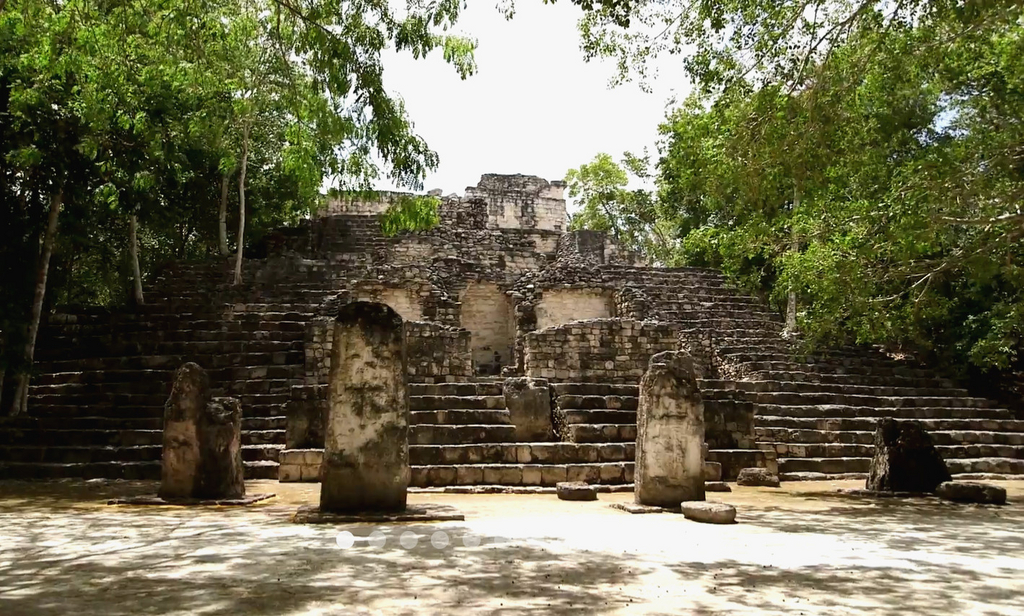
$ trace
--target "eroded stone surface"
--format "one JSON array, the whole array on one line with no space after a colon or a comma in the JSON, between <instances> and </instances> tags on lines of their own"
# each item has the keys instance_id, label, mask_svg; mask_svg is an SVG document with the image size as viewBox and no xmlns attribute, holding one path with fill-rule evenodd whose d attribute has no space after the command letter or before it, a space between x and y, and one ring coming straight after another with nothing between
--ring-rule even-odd
<instances>
[{"instance_id":1,"label":"eroded stone surface","mask_svg":"<svg viewBox=\"0 0 1024 616\"><path fill-rule=\"evenodd\" d=\"M523 377L505 379L503 390L505 402L515 429L516 439L523 442L548 441L553 438L551 407L551 393L546 380Z\"/></svg>"},{"instance_id":2,"label":"eroded stone surface","mask_svg":"<svg viewBox=\"0 0 1024 616\"><path fill-rule=\"evenodd\" d=\"M731 487L727 483L720 481L705 481L705 492L732 492Z\"/></svg>"},{"instance_id":3,"label":"eroded stone surface","mask_svg":"<svg viewBox=\"0 0 1024 616\"><path fill-rule=\"evenodd\" d=\"M867 490L911 492L933 492L940 484L952 479L943 459L934 446L929 435L918 422L880 419L874 437L875 450L866 484Z\"/></svg>"},{"instance_id":4,"label":"eroded stone surface","mask_svg":"<svg viewBox=\"0 0 1024 616\"><path fill-rule=\"evenodd\" d=\"M241 499L245 494L243 479L244 470L241 452L241 404L236 398L211 398L209 377L199 365L189 362L178 368L170 397L165 405L163 440L162 479L158 497L164 500L222 500Z\"/></svg>"},{"instance_id":5,"label":"eroded stone surface","mask_svg":"<svg viewBox=\"0 0 1024 616\"><path fill-rule=\"evenodd\" d=\"M556 494L560 500L575 501L586 501L597 500L597 490L592 486L583 482L561 482L556 484Z\"/></svg>"},{"instance_id":6,"label":"eroded stone surface","mask_svg":"<svg viewBox=\"0 0 1024 616\"><path fill-rule=\"evenodd\" d=\"M940 484L935 491L936 495L943 499L958 502L1001 505L1006 503L1006 490L999 486L979 482L961 481L948 481Z\"/></svg>"},{"instance_id":7,"label":"eroded stone surface","mask_svg":"<svg viewBox=\"0 0 1024 616\"><path fill-rule=\"evenodd\" d=\"M165 499L185 499L193 497L200 466L200 451L198 431L199 418L210 399L210 387L208 375L198 364L190 362L181 366L176 372L170 396L164 407L163 450L159 496Z\"/></svg>"},{"instance_id":8,"label":"eroded stone surface","mask_svg":"<svg viewBox=\"0 0 1024 616\"><path fill-rule=\"evenodd\" d=\"M666 507L677 505L681 501L700 500L704 499L704 436L703 407L691 358L683 352L666 352L652 356L649 368L641 380L637 424L636 463L634 477L636 503L643 505Z\"/></svg>"},{"instance_id":9,"label":"eroded stone surface","mask_svg":"<svg viewBox=\"0 0 1024 616\"><path fill-rule=\"evenodd\" d=\"M757 467L741 469L738 475L736 483L743 486L780 487L780 482L779 477L766 469Z\"/></svg>"},{"instance_id":10,"label":"eroded stone surface","mask_svg":"<svg viewBox=\"0 0 1024 616\"><path fill-rule=\"evenodd\" d=\"M410 474L408 459L408 425L409 403L406 385L406 363L402 318L387 305L368 302L354 302L340 307L335 321L330 376L329 410L322 467L321 511L338 513L375 511L390 512L405 510Z\"/></svg>"},{"instance_id":11,"label":"eroded stone surface","mask_svg":"<svg viewBox=\"0 0 1024 616\"><path fill-rule=\"evenodd\" d=\"M732 505L703 501L689 501L680 503L680 511L686 518L698 522L716 524L730 524L735 523L736 509Z\"/></svg>"}]
</instances>

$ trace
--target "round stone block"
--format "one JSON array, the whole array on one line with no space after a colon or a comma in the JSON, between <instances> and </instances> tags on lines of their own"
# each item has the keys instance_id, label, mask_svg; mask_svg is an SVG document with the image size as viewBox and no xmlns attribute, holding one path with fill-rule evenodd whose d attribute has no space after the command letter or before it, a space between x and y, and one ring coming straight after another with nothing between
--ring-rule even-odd
<instances>
[{"instance_id":1,"label":"round stone block","mask_svg":"<svg viewBox=\"0 0 1024 616\"><path fill-rule=\"evenodd\" d=\"M735 507L727 504L702 501L685 501L680 504L680 508L683 515L688 519L698 522L716 524L730 524L735 523L736 511Z\"/></svg>"},{"instance_id":2,"label":"round stone block","mask_svg":"<svg viewBox=\"0 0 1024 616\"><path fill-rule=\"evenodd\" d=\"M936 490L936 495L943 499L958 502L1001 505L1006 503L1006 490L998 486L978 482L958 481L948 481L940 484Z\"/></svg>"},{"instance_id":3,"label":"round stone block","mask_svg":"<svg viewBox=\"0 0 1024 616\"><path fill-rule=\"evenodd\" d=\"M556 494L560 500L575 501L588 501L597 500L597 493L595 487L583 482L560 482L556 484Z\"/></svg>"},{"instance_id":4,"label":"round stone block","mask_svg":"<svg viewBox=\"0 0 1024 616\"><path fill-rule=\"evenodd\" d=\"M780 487L780 481L778 476L763 468L751 467L753 468L745 468L740 470L736 482L738 485L745 486Z\"/></svg>"}]
</instances>

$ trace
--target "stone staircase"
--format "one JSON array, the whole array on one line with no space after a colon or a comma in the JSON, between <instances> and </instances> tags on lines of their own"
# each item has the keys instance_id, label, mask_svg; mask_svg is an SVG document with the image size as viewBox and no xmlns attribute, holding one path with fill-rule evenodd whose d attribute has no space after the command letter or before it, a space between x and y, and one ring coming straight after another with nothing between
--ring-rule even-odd
<instances>
[{"instance_id":1,"label":"stone staircase","mask_svg":"<svg viewBox=\"0 0 1024 616\"><path fill-rule=\"evenodd\" d=\"M607 267L630 280L647 297L649 314L659 320L678 322L693 335L712 333L713 362L724 375L701 382L706 411L736 417L738 405L752 408L758 448L776 456L782 479L863 478L873 455L873 435L877 418L889 417L920 420L930 432L952 473L963 475L1024 475L1024 421L1016 420L1013 412L990 400L971 396L967 390L910 360L898 360L870 348L845 347L815 354L804 353L797 343L782 338L782 319L759 300L731 288L721 274L704 269L658 270L622 267ZM593 425L570 429L585 432L600 429ZM615 432L628 429L625 423L614 427Z\"/></svg>"},{"instance_id":2,"label":"stone staircase","mask_svg":"<svg viewBox=\"0 0 1024 616\"><path fill-rule=\"evenodd\" d=\"M162 411L177 367L192 360L208 371L214 395L239 397L243 407L243 454L248 478L277 478L277 454L284 445L286 419L282 411L292 386L303 383L305 374L303 346L306 324L327 293L327 270L318 262L307 262L288 277L261 282L257 274L266 271L265 263L246 261L246 276L251 282L240 288L230 285L230 263L220 261L195 265L178 265L166 271L147 293L147 305L128 311L81 310L53 316L40 333L35 374L30 391L30 411L27 417L0 418L0 477L35 478L69 477L160 478Z\"/></svg>"}]
</instances>

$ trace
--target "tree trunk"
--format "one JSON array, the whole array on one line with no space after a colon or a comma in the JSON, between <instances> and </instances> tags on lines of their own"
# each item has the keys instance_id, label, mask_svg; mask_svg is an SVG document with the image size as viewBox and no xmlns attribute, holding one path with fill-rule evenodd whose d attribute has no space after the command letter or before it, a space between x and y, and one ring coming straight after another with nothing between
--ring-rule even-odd
<instances>
[{"instance_id":1,"label":"tree trunk","mask_svg":"<svg viewBox=\"0 0 1024 616\"><path fill-rule=\"evenodd\" d=\"M137 236L137 215L133 214L130 217L130 226L129 230L130 236L130 253L132 262L134 282L134 299L138 305L144 305L144 299L139 260Z\"/></svg>"},{"instance_id":2,"label":"tree trunk","mask_svg":"<svg viewBox=\"0 0 1024 616\"><path fill-rule=\"evenodd\" d=\"M226 256L230 254L227 238L227 206L229 194L230 174L224 173L222 177L221 193L221 197L219 209L219 250L221 255Z\"/></svg>"},{"instance_id":3,"label":"tree trunk","mask_svg":"<svg viewBox=\"0 0 1024 616\"><path fill-rule=\"evenodd\" d=\"M785 330L788 334L792 334L796 332L797 328L797 296L795 288L791 284L788 290ZM799 241L797 237L795 229L791 225L791 233L790 250L793 254L799 251ZM799 189L795 187L794 192L793 214L799 208L801 195Z\"/></svg>"},{"instance_id":4,"label":"tree trunk","mask_svg":"<svg viewBox=\"0 0 1024 616\"><path fill-rule=\"evenodd\" d=\"M47 226L43 239L41 252L38 265L35 291L25 350L26 371L19 375L12 408L12 415L18 415L27 411L30 374L34 358L35 343L38 332L46 289L49 263L56 236L59 211L62 205L63 195L63 188L59 187L55 193L51 195Z\"/></svg>"},{"instance_id":5,"label":"tree trunk","mask_svg":"<svg viewBox=\"0 0 1024 616\"><path fill-rule=\"evenodd\" d=\"M241 283L244 241L245 213L245 182L249 149L250 126L246 124L243 129L242 152L238 183L239 193L239 222L237 238L237 249L234 276L234 284L237 285Z\"/></svg>"}]
</instances>

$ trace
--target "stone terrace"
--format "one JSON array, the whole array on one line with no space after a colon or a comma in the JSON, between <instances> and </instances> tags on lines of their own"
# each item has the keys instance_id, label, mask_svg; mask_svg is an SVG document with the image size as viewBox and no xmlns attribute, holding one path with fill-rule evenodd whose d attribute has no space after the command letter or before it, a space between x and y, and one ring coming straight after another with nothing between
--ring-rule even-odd
<instances>
[{"instance_id":1,"label":"stone terrace","mask_svg":"<svg viewBox=\"0 0 1024 616\"><path fill-rule=\"evenodd\" d=\"M930 430L954 474L1024 474L1024 423L991 401L975 397L935 371L867 349L847 348L807 355L782 336L781 318L758 300L731 287L720 273L702 268L646 268L600 232L562 233L565 215L560 186L531 176L485 176L463 196L442 198L439 229L387 239L380 233L377 215L389 202L331 201L326 216L269 234L258 246L263 258L246 260L242 286L232 287L230 263L222 259L166 267L147 289L147 306L131 310L82 310L53 314L41 333L28 417L0 419L0 477L159 477L161 414L174 369L191 360L208 369L217 394L237 396L243 403L243 451L248 477L316 481L323 439L316 425L324 407L332 314L347 300L386 302L407 320L411 406L410 454L414 486L486 485L547 486L569 479L624 486L632 481L638 379L653 353L681 348L690 351L701 371L710 460L719 462L727 479L746 466L777 468L784 479L860 477L867 469L875 420L880 417L917 418ZM519 443L504 398L503 376L525 375L549 384L555 440Z\"/></svg>"}]
</instances>

